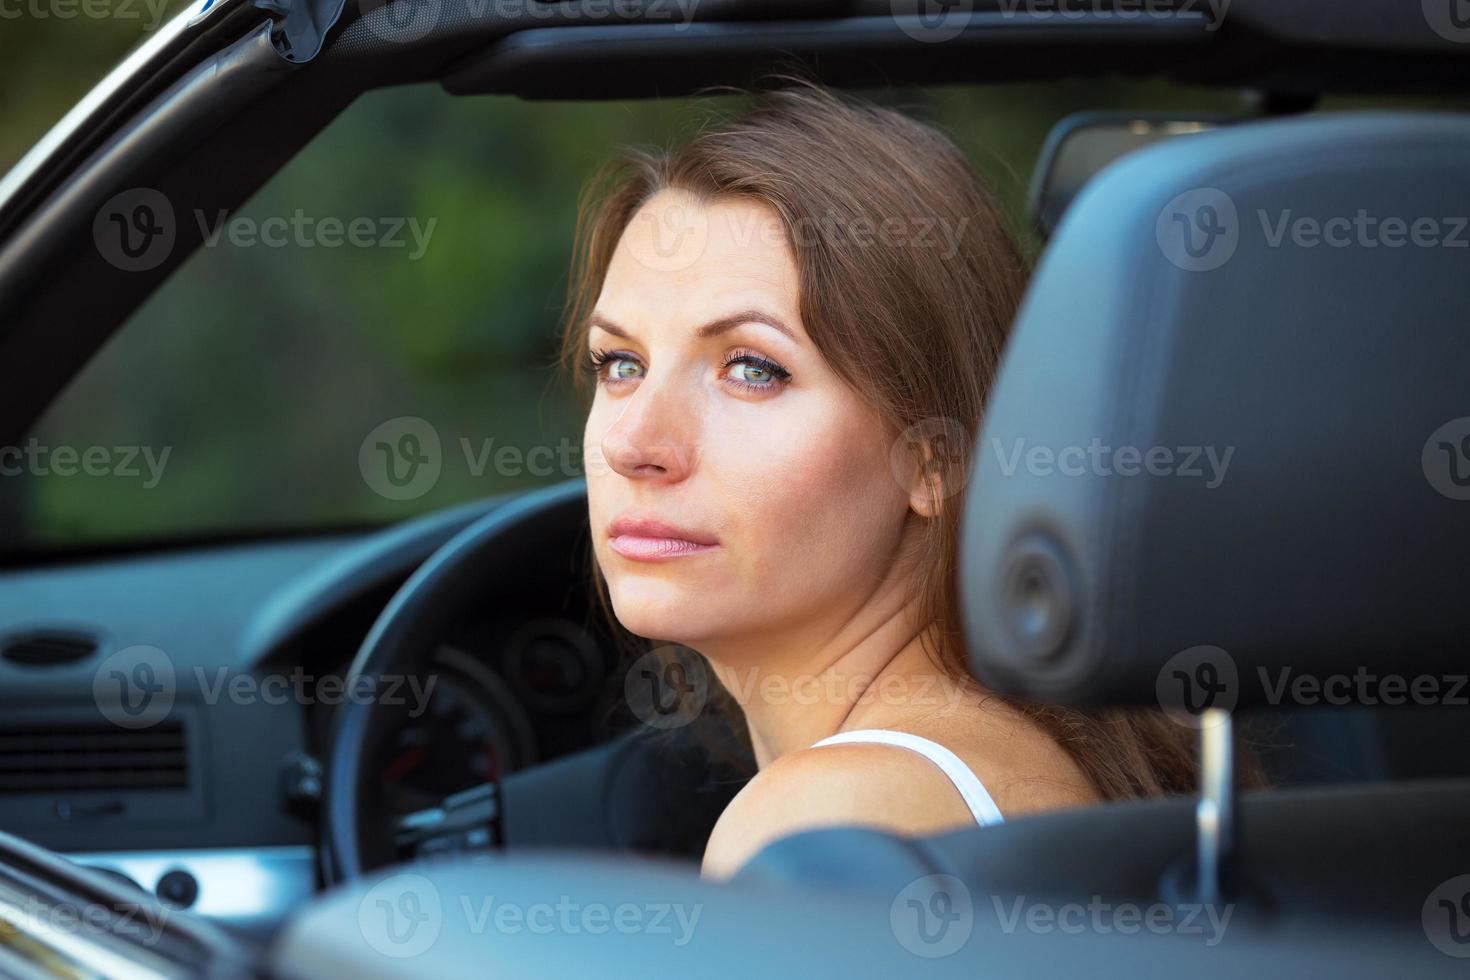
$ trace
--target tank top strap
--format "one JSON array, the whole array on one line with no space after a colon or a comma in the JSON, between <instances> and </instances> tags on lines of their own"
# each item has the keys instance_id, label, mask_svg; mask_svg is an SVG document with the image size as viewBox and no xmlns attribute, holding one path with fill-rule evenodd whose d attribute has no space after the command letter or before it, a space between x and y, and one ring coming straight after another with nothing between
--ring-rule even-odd
<instances>
[{"instance_id":1,"label":"tank top strap","mask_svg":"<svg viewBox=\"0 0 1470 980\"><path fill-rule=\"evenodd\" d=\"M924 756L940 768L958 790L979 825L999 824L1004 822L999 809L979 778L960 758L947 748L929 739L909 733L883 729L863 729L839 733L816 742L812 747L840 744L867 743L888 744L904 748Z\"/></svg>"}]
</instances>

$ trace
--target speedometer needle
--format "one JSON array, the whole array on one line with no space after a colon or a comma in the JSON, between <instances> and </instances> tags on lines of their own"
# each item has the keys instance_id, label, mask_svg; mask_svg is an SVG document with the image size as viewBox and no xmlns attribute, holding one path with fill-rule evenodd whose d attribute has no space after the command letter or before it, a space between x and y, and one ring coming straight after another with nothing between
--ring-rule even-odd
<instances>
[{"instance_id":1,"label":"speedometer needle","mask_svg":"<svg viewBox=\"0 0 1470 980\"><path fill-rule=\"evenodd\" d=\"M423 762L427 752L423 746L413 746L398 756L383 770L381 778L386 783L396 782L409 772L416 768Z\"/></svg>"}]
</instances>

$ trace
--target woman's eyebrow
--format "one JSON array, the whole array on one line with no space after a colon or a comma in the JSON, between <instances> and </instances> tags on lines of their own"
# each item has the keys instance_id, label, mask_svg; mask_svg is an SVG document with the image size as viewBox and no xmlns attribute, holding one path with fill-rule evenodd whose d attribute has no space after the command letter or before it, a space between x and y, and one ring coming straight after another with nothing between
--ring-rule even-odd
<instances>
[{"instance_id":1,"label":"woman's eyebrow","mask_svg":"<svg viewBox=\"0 0 1470 980\"><path fill-rule=\"evenodd\" d=\"M713 337L747 323L762 323L782 333L794 342L798 342L795 333L779 318L772 314L756 309L749 309L726 316L710 322L696 329L693 334L701 338ZM630 332L599 314L593 314L589 320L590 326L599 328L611 334L627 339L633 339Z\"/></svg>"}]
</instances>

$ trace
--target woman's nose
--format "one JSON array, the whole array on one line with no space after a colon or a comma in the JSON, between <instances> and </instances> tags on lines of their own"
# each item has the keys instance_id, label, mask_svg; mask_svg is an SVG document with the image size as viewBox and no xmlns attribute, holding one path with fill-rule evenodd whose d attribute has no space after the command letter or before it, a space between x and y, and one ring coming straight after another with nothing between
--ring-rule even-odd
<instances>
[{"instance_id":1,"label":"woman's nose","mask_svg":"<svg viewBox=\"0 0 1470 980\"><path fill-rule=\"evenodd\" d=\"M602 436L601 449L610 468L629 479L656 479L666 482L677 482L686 478L693 470L697 454L695 431L697 416L686 394L680 391L671 378L658 383L646 378L624 402L622 412Z\"/></svg>"}]
</instances>

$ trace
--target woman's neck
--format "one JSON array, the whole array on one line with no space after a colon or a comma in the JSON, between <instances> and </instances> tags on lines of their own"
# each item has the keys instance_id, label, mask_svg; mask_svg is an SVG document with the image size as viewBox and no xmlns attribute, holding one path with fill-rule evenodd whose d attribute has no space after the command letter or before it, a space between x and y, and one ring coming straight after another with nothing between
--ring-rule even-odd
<instances>
[{"instance_id":1,"label":"woman's neck","mask_svg":"<svg viewBox=\"0 0 1470 980\"><path fill-rule=\"evenodd\" d=\"M916 692L933 699L952 687L925 653L920 638L932 627L916 627L916 607L890 597L873 599L822 642L805 645L806 656L733 658L712 663L715 673L743 710L758 766L762 768L783 755L802 749L845 728L883 725L911 713Z\"/></svg>"}]
</instances>

